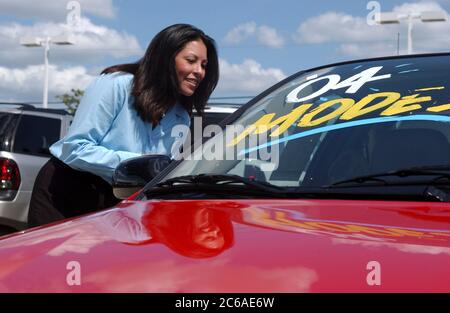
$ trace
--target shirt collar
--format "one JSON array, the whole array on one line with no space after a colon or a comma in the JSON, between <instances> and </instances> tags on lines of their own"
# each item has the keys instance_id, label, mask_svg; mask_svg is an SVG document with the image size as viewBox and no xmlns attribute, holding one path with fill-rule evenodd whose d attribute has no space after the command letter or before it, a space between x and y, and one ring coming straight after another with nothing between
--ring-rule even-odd
<instances>
[{"instance_id":1,"label":"shirt collar","mask_svg":"<svg viewBox=\"0 0 450 313\"><path fill-rule=\"evenodd\" d=\"M170 128L177 124L182 124L189 125L190 119L188 112L185 109L181 104L177 103L174 106L169 109L163 117L160 122L160 124L163 129Z\"/></svg>"},{"instance_id":2,"label":"shirt collar","mask_svg":"<svg viewBox=\"0 0 450 313\"><path fill-rule=\"evenodd\" d=\"M184 106L179 103L176 103L173 109L175 114L177 117L178 118L184 121L184 122L188 122L190 119L190 117L188 113L184 107Z\"/></svg>"}]
</instances>

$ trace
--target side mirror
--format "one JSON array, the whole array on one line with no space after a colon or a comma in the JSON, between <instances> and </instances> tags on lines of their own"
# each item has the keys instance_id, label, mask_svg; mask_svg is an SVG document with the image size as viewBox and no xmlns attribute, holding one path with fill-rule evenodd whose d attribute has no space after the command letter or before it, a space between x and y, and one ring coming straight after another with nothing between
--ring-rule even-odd
<instances>
[{"instance_id":1,"label":"side mirror","mask_svg":"<svg viewBox=\"0 0 450 313\"><path fill-rule=\"evenodd\" d=\"M120 163L116 169L113 178L113 192L116 197L120 199L126 199L142 188L151 180L170 164L171 160L167 155L147 155L129 159Z\"/></svg>"}]
</instances>

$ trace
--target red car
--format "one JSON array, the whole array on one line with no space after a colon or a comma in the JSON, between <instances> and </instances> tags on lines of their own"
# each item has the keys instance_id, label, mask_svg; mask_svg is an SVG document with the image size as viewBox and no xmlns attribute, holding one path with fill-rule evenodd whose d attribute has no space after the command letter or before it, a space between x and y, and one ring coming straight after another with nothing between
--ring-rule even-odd
<instances>
[{"instance_id":1,"label":"red car","mask_svg":"<svg viewBox=\"0 0 450 313\"><path fill-rule=\"evenodd\" d=\"M148 156L127 161L116 170L115 194L125 198L137 190L135 194L114 208L4 237L0 242L0 292L450 292L450 79L450 53L373 59L341 63L300 72L274 86L245 105L222 123L234 126L204 136L211 138L189 151L189 146L183 147L183 158L173 161L161 171L169 160L163 156Z\"/></svg>"}]
</instances>

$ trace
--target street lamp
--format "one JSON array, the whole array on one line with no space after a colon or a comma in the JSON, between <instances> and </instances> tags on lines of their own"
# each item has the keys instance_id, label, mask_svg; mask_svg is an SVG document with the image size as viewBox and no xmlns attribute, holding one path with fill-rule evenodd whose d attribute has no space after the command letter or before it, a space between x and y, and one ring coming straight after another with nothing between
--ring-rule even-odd
<instances>
[{"instance_id":1,"label":"street lamp","mask_svg":"<svg viewBox=\"0 0 450 313\"><path fill-rule=\"evenodd\" d=\"M20 44L27 47L44 47L44 53L45 63L44 72L45 70L44 79L43 102L43 108L48 108L48 89L49 63L48 58L49 56L50 44L65 45L73 45L74 41L67 35L62 35L64 36L39 38L40 37L25 37L20 40Z\"/></svg>"},{"instance_id":2,"label":"street lamp","mask_svg":"<svg viewBox=\"0 0 450 313\"><path fill-rule=\"evenodd\" d=\"M419 19L423 22L433 22L446 21L446 14L441 11L425 11L423 12L410 12L405 14L401 14L394 12L385 12L379 13L378 17L376 18L376 22L380 24L396 24L400 23L400 20L408 20L408 54L412 54L412 35L413 19Z\"/></svg>"}]
</instances>

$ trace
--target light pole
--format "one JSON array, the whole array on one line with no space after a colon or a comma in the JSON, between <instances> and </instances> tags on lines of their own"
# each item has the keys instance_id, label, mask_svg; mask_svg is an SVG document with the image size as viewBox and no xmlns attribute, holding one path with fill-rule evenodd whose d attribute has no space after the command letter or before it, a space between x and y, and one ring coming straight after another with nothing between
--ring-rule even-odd
<instances>
[{"instance_id":1,"label":"light pole","mask_svg":"<svg viewBox=\"0 0 450 313\"><path fill-rule=\"evenodd\" d=\"M43 101L43 108L48 108L48 91L49 69L49 59L48 61L49 56L50 44L65 45L73 45L74 41L70 37L66 35L67 36L49 37L40 38L38 37L26 37L21 39L20 44L27 47L44 47L44 78Z\"/></svg>"},{"instance_id":2,"label":"light pole","mask_svg":"<svg viewBox=\"0 0 450 313\"><path fill-rule=\"evenodd\" d=\"M376 22L380 24L396 24L400 23L400 20L407 20L408 24L408 35L407 37L408 41L407 45L408 49L408 54L412 54L413 49L412 46L412 39L413 19L419 19L423 22L433 22L446 21L446 16L445 12L439 11L425 11L423 12L410 12L405 14L401 13L391 12L384 12L380 13L376 19Z\"/></svg>"}]
</instances>

